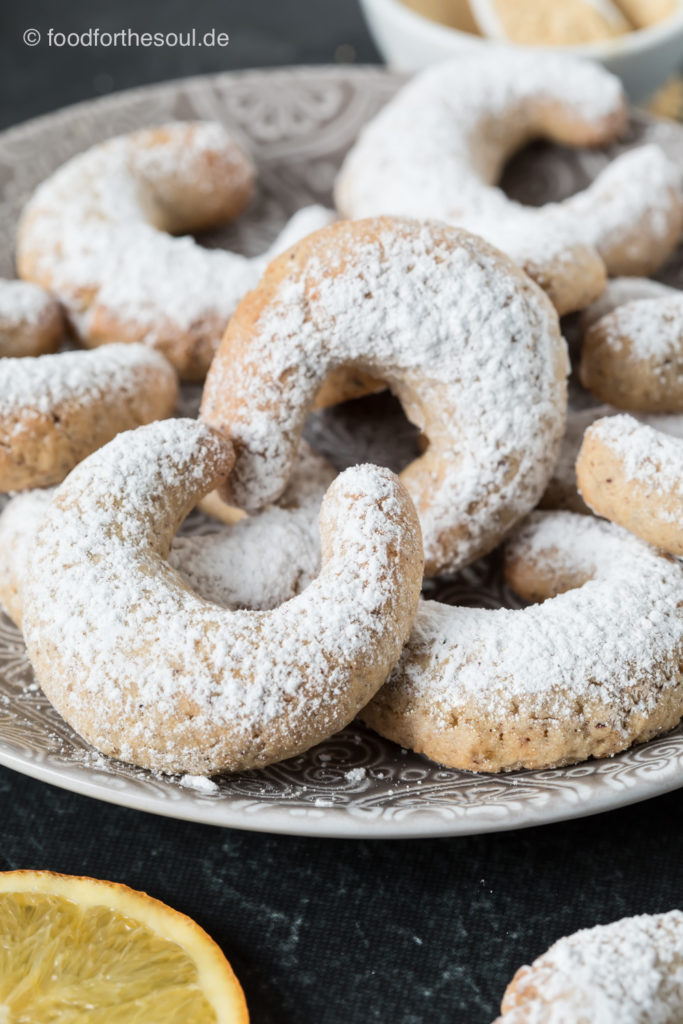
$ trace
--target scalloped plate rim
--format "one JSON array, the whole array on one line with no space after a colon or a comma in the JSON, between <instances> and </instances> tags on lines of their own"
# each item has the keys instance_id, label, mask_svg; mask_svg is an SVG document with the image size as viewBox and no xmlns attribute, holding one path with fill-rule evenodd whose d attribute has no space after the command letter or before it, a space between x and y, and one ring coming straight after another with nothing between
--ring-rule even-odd
<instances>
[{"instance_id":1,"label":"scalloped plate rim","mask_svg":"<svg viewBox=\"0 0 683 1024\"><path fill-rule=\"evenodd\" d=\"M427 808L416 817L415 812L403 824L380 818L363 818L340 808L311 809L297 813L283 806L270 806L262 811L263 819L248 809L257 799L217 798L186 794L178 787L178 799L165 801L131 790L115 790L96 779L81 779L53 765L42 765L0 747L0 764L18 773L82 796L145 813L196 823L255 832L323 838L358 839L402 839L443 838L511 831L584 818L628 806L670 793L683 786L683 775L652 785L642 784L636 788L611 789L607 786L591 794L589 801L577 807L564 804L548 813L547 809L535 810L527 804L519 818L510 813L504 820L483 821L479 817L483 804L473 804L459 810L456 818L439 822L440 812ZM98 774L97 770L79 764L85 773ZM426 815L434 817L438 823L424 825Z\"/></svg>"},{"instance_id":2,"label":"scalloped plate rim","mask_svg":"<svg viewBox=\"0 0 683 1024\"><path fill-rule=\"evenodd\" d=\"M352 810L354 806L288 807L285 801L259 803L258 796L205 796L167 781L158 784L173 786L171 799L145 792L137 781L123 778L113 787L110 775L77 759L62 765L48 753L36 759L20 753L13 741L0 739L0 763L8 769L78 794L119 806L181 820L251 831L329 838L429 838L507 831L579 818L625 806L665 794L683 786L683 732L676 737L664 735L634 750L645 749L674 739L676 748L652 772L625 782L591 768L607 762L586 762L582 776L589 788L578 796L567 779L566 791L560 776L556 785L521 802L493 800L455 804L450 810L440 806L413 807L401 818L401 808L381 806L375 817ZM406 77L374 65L343 67L335 65L307 65L230 71L147 84L71 105L0 131L0 146L20 144L50 126L73 123L82 115L116 110L138 101L173 98L187 91L210 90L230 82L256 83L283 78L304 83L309 79L341 83L352 80L398 83ZM616 764L632 755L629 750L608 761ZM532 779L535 773L520 773L507 779ZM485 776L493 783L501 776Z\"/></svg>"}]
</instances>

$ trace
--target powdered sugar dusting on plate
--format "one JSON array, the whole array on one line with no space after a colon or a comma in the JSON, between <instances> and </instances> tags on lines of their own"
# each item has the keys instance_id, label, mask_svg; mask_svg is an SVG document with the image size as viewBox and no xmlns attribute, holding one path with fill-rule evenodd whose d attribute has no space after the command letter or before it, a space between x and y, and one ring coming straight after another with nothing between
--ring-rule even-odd
<instances>
[{"instance_id":1,"label":"powdered sugar dusting on plate","mask_svg":"<svg viewBox=\"0 0 683 1024\"><path fill-rule=\"evenodd\" d=\"M219 788L217 784L205 776L186 774L180 776L178 780L179 785L192 790L204 796L213 796L219 794Z\"/></svg>"}]
</instances>

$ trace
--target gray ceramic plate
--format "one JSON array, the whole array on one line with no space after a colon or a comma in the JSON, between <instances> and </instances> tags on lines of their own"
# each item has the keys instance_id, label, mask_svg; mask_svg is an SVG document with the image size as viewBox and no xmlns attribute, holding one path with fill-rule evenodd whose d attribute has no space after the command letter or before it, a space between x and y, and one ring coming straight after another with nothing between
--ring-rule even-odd
<instances>
[{"instance_id":1,"label":"gray ceramic plate","mask_svg":"<svg viewBox=\"0 0 683 1024\"><path fill-rule=\"evenodd\" d=\"M89 796L156 813L218 825L277 832L346 837L409 837L464 834L515 828L586 815L642 800L674 789L683 783L683 729L613 758L564 769L493 777L448 770L392 745L356 724L303 756L261 771L219 778L201 790L106 759L89 748L53 711L33 679L19 632L5 619L0 617L0 762L18 771ZM313 69L231 74L187 80L126 93L67 109L0 135L0 275L12 275L12 247L18 212L35 185L67 158L107 136L171 119L210 118L242 130L256 158L260 173L260 194L246 217L230 231L209 240L209 244L228 245L253 254L264 248L290 213L312 200L327 202L339 160L363 124L396 89L399 79L377 69ZM322 414L310 423L310 437L340 468L361 458L393 463L406 457L415 441L410 430L386 396L359 408ZM543 147L518 159L509 174L509 190L528 203L562 197L584 185L609 158L605 152L560 153ZM501 583L494 558L429 588L430 595L456 603L515 604ZM645 139L659 141L683 166L683 128L636 117L626 147ZM683 286L682 259L667 269L666 279ZM195 514L183 529L200 532L208 524ZM194 407L197 389L186 393L186 409Z\"/></svg>"}]
</instances>

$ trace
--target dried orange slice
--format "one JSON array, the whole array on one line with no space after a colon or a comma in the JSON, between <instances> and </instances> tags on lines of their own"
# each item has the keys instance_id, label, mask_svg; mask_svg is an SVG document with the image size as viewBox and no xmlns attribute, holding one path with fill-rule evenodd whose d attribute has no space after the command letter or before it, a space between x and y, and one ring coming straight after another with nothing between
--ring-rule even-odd
<instances>
[{"instance_id":1,"label":"dried orange slice","mask_svg":"<svg viewBox=\"0 0 683 1024\"><path fill-rule=\"evenodd\" d=\"M40 871L0 872L0 1023L5 1024L181 1024L249 1024L244 994L231 968L218 946L194 921L157 900L120 884Z\"/></svg>"}]
</instances>

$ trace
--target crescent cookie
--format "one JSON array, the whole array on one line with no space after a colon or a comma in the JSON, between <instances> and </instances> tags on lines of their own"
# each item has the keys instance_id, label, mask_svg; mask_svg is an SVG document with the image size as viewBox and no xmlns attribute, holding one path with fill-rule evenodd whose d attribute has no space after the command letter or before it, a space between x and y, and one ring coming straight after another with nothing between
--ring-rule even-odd
<instances>
[{"instance_id":1,"label":"crescent cookie","mask_svg":"<svg viewBox=\"0 0 683 1024\"><path fill-rule=\"evenodd\" d=\"M185 379L202 380L226 324L241 297L255 285L272 255L331 219L331 214L316 206L297 213L268 254L255 258L200 246L188 235L233 219L241 213L253 193L254 169L251 159L235 139L217 123L180 122L138 131L102 142L67 162L38 188L24 209L18 232L17 259L20 276L49 288L63 302L72 330L89 347L112 341L139 341L161 350Z\"/></svg>"},{"instance_id":2,"label":"crescent cookie","mask_svg":"<svg viewBox=\"0 0 683 1024\"><path fill-rule=\"evenodd\" d=\"M501 1006L502 1014L493 1024L655 1024L678 1024L683 1018L683 913L675 909L667 913L637 916L579 931L556 942L530 966L521 966L507 988Z\"/></svg>"},{"instance_id":3,"label":"crescent cookie","mask_svg":"<svg viewBox=\"0 0 683 1024\"><path fill-rule=\"evenodd\" d=\"M362 712L361 718L381 735L450 767L485 772L548 768L611 755L677 725L683 713L683 566L608 522L567 512L534 513L506 549L506 574L509 584L525 600L544 602L520 610L456 607L433 601L422 602L411 637L387 683Z\"/></svg>"},{"instance_id":4,"label":"crescent cookie","mask_svg":"<svg viewBox=\"0 0 683 1024\"><path fill-rule=\"evenodd\" d=\"M320 514L322 565L320 574L302 594L270 611L230 611L197 596L166 560L176 529L188 511L232 469L232 446L207 426L195 420L169 419L122 435L76 467L51 501L32 548L31 568L23 591L23 629L29 656L44 693L71 726L102 752L156 771L202 774L259 767L301 752L346 725L380 686L397 660L413 624L420 592L423 557L417 515L405 490L390 470L366 465L342 473L327 491Z\"/></svg>"},{"instance_id":5,"label":"crescent cookie","mask_svg":"<svg viewBox=\"0 0 683 1024\"><path fill-rule=\"evenodd\" d=\"M578 457L576 470L579 489L587 505L599 515L619 524L634 534L655 545L678 556L683 556L683 438L670 436L627 415L618 415L597 420L586 430Z\"/></svg>"},{"instance_id":6,"label":"crescent cookie","mask_svg":"<svg viewBox=\"0 0 683 1024\"><path fill-rule=\"evenodd\" d=\"M229 524L229 528L218 524L208 525L205 533L174 537L168 561L201 597L227 608L272 609L302 592L316 576L320 568L319 511L325 492L337 474L328 462L302 442L294 472L279 502L254 515ZM0 604L15 623L21 627L23 586L30 566L31 545L54 493L54 487L24 492L11 499L0 514Z\"/></svg>"},{"instance_id":7,"label":"crescent cookie","mask_svg":"<svg viewBox=\"0 0 683 1024\"><path fill-rule=\"evenodd\" d=\"M539 501L556 460L565 422L567 357L554 310L542 292L508 259L481 240L453 227L404 219L382 218L335 224L310 236L272 263L257 288L246 297L232 319L206 380L201 417L234 441L236 465L222 493L225 501L253 511L277 499L289 477L302 427L319 388L330 371L351 366L387 382L401 402L408 418L419 426L429 441L426 452L400 474L417 508L421 521L428 575L458 568L494 548L504 534Z\"/></svg>"},{"instance_id":8,"label":"crescent cookie","mask_svg":"<svg viewBox=\"0 0 683 1024\"><path fill-rule=\"evenodd\" d=\"M591 510L583 500L577 486L576 464L586 430L597 420L618 415L620 411L611 406L605 404L585 409L568 411L566 431L562 443L559 456L546 490L539 504L542 509L562 509L584 514L590 514ZM652 428L656 431L677 438L683 439L683 415L649 414L640 413L634 415L633 419Z\"/></svg>"},{"instance_id":9,"label":"crescent cookie","mask_svg":"<svg viewBox=\"0 0 683 1024\"><path fill-rule=\"evenodd\" d=\"M65 329L59 305L48 293L38 286L28 282L0 279L0 357L13 357L36 356L56 351Z\"/></svg>"},{"instance_id":10,"label":"crescent cookie","mask_svg":"<svg viewBox=\"0 0 683 1024\"><path fill-rule=\"evenodd\" d=\"M365 128L343 164L336 185L336 205L347 218L388 214L440 219L478 233L518 261L548 292L561 314L582 308L599 296L605 284L605 265L609 274L649 275L671 255L681 234L683 217L678 170L657 146L644 146L614 159L587 189L561 202L534 209L510 200L497 185L508 157L529 141L540 136L571 146L601 145L614 140L626 125L626 108L619 80L600 66L562 55L487 45L487 50L427 69L408 83Z\"/></svg>"},{"instance_id":11,"label":"crescent cookie","mask_svg":"<svg viewBox=\"0 0 683 1024\"><path fill-rule=\"evenodd\" d=\"M675 294L630 302L620 306L593 324L583 336L580 369L581 383L598 398L622 409L655 413L683 413L683 293L677 290Z\"/></svg>"},{"instance_id":12,"label":"crescent cookie","mask_svg":"<svg viewBox=\"0 0 683 1024\"><path fill-rule=\"evenodd\" d=\"M49 486L61 481L77 463L122 431L172 415L179 394L176 372L162 355L142 345L112 345L91 352L75 351L29 358L0 359L0 493Z\"/></svg>"}]
</instances>

